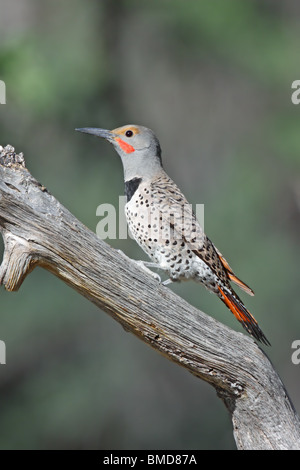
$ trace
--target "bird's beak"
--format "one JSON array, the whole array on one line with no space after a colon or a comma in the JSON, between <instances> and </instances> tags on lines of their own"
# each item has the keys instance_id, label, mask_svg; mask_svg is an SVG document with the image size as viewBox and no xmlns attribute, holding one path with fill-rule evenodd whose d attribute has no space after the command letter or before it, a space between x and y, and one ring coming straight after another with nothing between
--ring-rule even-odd
<instances>
[{"instance_id":1,"label":"bird's beak","mask_svg":"<svg viewBox=\"0 0 300 470\"><path fill-rule=\"evenodd\" d=\"M96 128L78 128L74 130L81 132L97 136L105 139L109 141L109 142L113 142L116 136L112 131L104 129Z\"/></svg>"}]
</instances>

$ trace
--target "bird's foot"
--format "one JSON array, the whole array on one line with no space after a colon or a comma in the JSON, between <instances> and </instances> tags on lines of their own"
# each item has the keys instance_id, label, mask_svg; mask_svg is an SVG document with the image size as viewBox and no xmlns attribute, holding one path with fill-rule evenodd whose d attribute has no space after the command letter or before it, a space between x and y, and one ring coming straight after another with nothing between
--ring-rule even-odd
<instances>
[{"instance_id":1,"label":"bird's foot","mask_svg":"<svg viewBox=\"0 0 300 470\"><path fill-rule=\"evenodd\" d=\"M143 264L143 267L146 268L147 272L150 272L154 278L155 277L158 280L161 285L166 286L174 282L172 279L168 279L162 282L160 276L152 271L151 271L147 268L152 268L163 269L157 263L144 261L137 261L138 264L141 265Z\"/></svg>"},{"instance_id":2,"label":"bird's foot","mask_svg":"<svg viewBox=\"0 0 300 470\"><path fill-rule=\"evenodd\" d=\"M145 262L141 260L131 260L134 262L146 272L156 279L160 284L161 282L161 277L156 273L155 273L148 268L150 267L154 267L158 268L159 267L156 263L146 262Z\"/></svg>"},{"instance_id":3,"label":"bird's foot","mask_svg":"<svg viewBox=\"0 0 300 470\"><path fill-rule=\"evenodd\" d=\"M170 278L162 282L161 277L156 273L155 273L148 268L151 268L162 269L157 263L139 260L134 260L130 258L126 255L119 249L117 249L117 251L135 263L154 278L155 279L162 285L165 286L173 282Z\"/></svg>"}]
</instances>

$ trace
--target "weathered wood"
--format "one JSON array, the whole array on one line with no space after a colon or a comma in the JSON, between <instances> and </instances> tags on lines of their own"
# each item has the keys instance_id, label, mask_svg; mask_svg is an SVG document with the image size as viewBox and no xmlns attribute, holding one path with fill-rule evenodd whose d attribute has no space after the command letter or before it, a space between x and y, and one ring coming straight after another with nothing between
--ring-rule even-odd
<instances>
[{"instance_id":1,"label":"weathered wood","mask_svg":"<svg viewBox=\"0 0 300 470\"><path fill-rule=\"evenodd\" d=\"M188 369L192 373L213 385L231 413L234 435L238 449L300 449L300 420L287 395L284 386L266 355L250 337L234 331L193 307L166 287L160 284L122 253L100 240L65 208L39 183L33 178L26 168L22 154L17 155L11 146L4 149L0 148L0 228L4 239L5 249L0 271L0 282L10 291L17 290L28 273L36 266L45 267L118 321L128 330L173 361Z\"/></svg>"}]
</instances>

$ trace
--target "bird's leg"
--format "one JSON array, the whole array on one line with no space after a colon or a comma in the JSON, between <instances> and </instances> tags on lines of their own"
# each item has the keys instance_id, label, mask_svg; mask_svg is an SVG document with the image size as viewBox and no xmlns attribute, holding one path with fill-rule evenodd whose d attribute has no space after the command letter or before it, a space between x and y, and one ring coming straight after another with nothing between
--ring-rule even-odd
<instances>
[{"instance_id":1,"label":"bird's leg","mask_svg":"<svg viewBox=\"0 0 300 470\"><path fill-rule=\"evenodd\" d=\"M139 260L134 260L128 257L122 250L118 249L115 250L135 263L140 267L146 272L156 279L161 284L165 286L173 282L170 278L162 282L160 276L149 269L150 267L152 268L163 269L157 263Z\"/></svg>"},{"instance_id":2,"label":"bird's leg","mask_svg":"<svg viewBox=\"0 0 300 470\"><path fill-rule=\"evenodd\" d=\"M161 277L156 273L155 273L149 269L149 266L159 268L159 267L156 263L146 262L145 262L141 260L131 260L134 262L139 266L146 272L156 279L160 284L161 282Z\"/></svg>"},{"instance_id":3,"label":"bird's leg","mask_svg":"<svg viewBox=\"0 0 300 470\"><path fill-rule=\"evenodd\" d=\"M153 268L164 269L156 263L152 263L151 261L138 261L138 263L143 263L145 268ZM159 277L160 281L159 281L162 286L167 286L168 284L172 284L172 279L166 279L165 281L161 282L160 276L156 275ZM155 272L154 274L151 270L152 275L156 276L155 275Z\"/></svg>"},{"instance_id":4,"label":"bird's leg","mask_svg":"<svg viewBox=\"0 0 300 470\"><path fill-rule=\"evenodd\" d=\"M157 263L145 261L139 261L144 264L144 266L151 268L155 268L162 269Z\"/></svg>"}]
</instances>

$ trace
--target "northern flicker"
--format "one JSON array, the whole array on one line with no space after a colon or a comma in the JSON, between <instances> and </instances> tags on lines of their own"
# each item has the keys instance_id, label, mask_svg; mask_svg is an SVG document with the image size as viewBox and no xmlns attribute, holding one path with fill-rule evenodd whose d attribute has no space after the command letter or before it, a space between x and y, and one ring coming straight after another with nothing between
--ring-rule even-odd
<instances>
[{"instance_id":1,"label":"northern flicker","mask_svg":"<svg viewBox=\"0 0 300 470\"><path fill-rule=\"evenodd\" d=\"M134 238L151 259L153 263L146 263L151 267L158 267L168 273L170 279L162 284L192 279L201 283L210 291L215 293L227 306L249 334L266 345L270 344L255 320L231 286L230 280L250 295L254 295L253 291L235 275L224 257L204 233L190 205L181 191L163 169L161 155L161 149L158 139L151 130L145 127L136 125L127 125L110 131L96 128L83 128L75 130L103 138L112 144L120 156L122 161L124 172L126 202L125 209L127 223Z\"/></svg>"}]
</instances>

